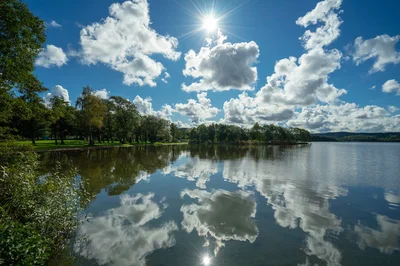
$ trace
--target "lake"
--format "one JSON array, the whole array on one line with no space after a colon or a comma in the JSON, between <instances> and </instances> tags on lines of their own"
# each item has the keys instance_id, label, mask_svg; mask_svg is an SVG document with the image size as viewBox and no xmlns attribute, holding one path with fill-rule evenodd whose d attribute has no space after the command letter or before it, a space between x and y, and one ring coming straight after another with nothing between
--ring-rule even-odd
<instances>
[{"instance_id":1,"label":"lake","mask_svg":"<svg viewBox=\"0 0 400 266\"><path fill-rule=\"evenodd\" d=\"M75 258L74 265L282 265L400 265L400 143L312 143L312 145L282 147L276 146L243 147L227 146L172 146L119 148L111 149L44 153L41 157L47 168L56 160L61 161L63 171L75 166L91 197L91 201L85 208L84 215L91 217L78 228L76 239L71 240L69 251Z\"/></svg>"}]
</instances>

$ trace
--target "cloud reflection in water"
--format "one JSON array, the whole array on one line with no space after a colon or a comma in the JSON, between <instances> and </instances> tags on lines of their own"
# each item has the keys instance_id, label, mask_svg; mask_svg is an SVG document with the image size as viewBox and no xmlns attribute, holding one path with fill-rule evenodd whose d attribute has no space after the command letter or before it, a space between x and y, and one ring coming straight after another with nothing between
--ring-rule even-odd
<instances>
[{"instance_id":1,"label":"cloud reflection in water","mask_svg":"<svg viewBox=\"0 0 400 266\"><path fill-rule=\"evenodd\" d=\"M147 224L152 220L160 218L162 214L162 208L153 200L154 194L150 193L146 195L138 194L134 196L128 195L121 196L121 206L107 211L103 216L92 218L89 222L82 225L78 231L78 237L84 237L87 241L83 242L77 241L74 246L74 251L85 258L94 260L101 265L136 265L141 266L146 264L145 257L157 249L166 248L175 245L175 240L171 232L177 231L178 227L175 222L171 221L164 223L161 227L153 228Z\"/></svg>"}]
</instances>

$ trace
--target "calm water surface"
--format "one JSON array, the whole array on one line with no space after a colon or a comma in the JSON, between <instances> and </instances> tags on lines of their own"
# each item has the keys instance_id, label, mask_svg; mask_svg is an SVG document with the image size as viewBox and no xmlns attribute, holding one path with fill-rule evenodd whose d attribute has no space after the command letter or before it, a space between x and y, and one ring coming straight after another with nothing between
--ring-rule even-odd
<instances>
[{"instance_id":1,"label":"calm water surface","mask_svg":"<svg viewBox=\"0 0 400 266\"><path fill-rule=\"evenodd\" d=\"M72 264L79 265L282 265L400 265L400 144L386 143L314 143L308 146L284 147L271 146L255 147L200 147L178 146L120 148L105 150L80 151L43 154L42 159L48 166L55 160L61 160L64 168L75 167L92 196L91 202L85 207L85 211L91 218L80 226L77 232L77 238L72 240L69 251L75 258Z\"/></svg>"}]
</instances>

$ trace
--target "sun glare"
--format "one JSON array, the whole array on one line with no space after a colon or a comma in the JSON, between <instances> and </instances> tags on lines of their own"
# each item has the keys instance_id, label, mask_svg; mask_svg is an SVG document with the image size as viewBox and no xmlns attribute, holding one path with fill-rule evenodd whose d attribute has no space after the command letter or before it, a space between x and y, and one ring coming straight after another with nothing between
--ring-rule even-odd
<instances>
[{"instance_id":1,"label":"sun glare","mask_svg":"<svg viewBox=\"0 0 400 266\"><path fill-rule=\"evenodd\" d=\"M206 255L206 256L203 257L203 264L206 265L210 265L211 263L211 258L210 257Z\"/></svg>"},{"instance_id":2,"label":"sun glare","mask_svg":"<svg viewBox=\"0 0 400 266\"><path fill-rule=\"evenodd\" d=\"M202 28L209 32L212 32L216 30L218 26L218 20L211 15L209 15L203 18L203 20L202 25L203 23Z\"/></svg>"}]
</instances>

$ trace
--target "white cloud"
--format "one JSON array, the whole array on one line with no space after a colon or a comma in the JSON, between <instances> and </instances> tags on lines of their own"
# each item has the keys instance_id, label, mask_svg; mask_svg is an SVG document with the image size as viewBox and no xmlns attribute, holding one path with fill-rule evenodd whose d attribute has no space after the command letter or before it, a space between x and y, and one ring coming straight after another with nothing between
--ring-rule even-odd
<instances>
[{"instance_id":1,"label":"white cloud","mask_svg":"<svg viewBox=\"0 0 400 266\"><path fill-rule=\"evenodd\" d=\"M368 105L364 107L360 107L353 103L342 103L337 105L318 105L310 107L303 107L301 111L296 114L295 118L287 122L288 126L307 128L314 132L344 131L359 132L380 132L384 131L389 132L400 131L400 115L396 115L392 116L388 111L381 107L374 105Z\"/></svg>"},{"instance_id":2,"label":"white cloud","mask_svg":"<svg viewBox=\"0 0 400 266\"><path fill-rule=\"evenodd\" d=\"M74 251L88 259L94 260L101 265L131 265L146 266L146 256L158 249L171 247L176 243L172 233L179 229L173 220L166 223L159 227L155 228L150 227L150 222L161 217L163 208L153 200L155 194L148 194L146 195L138 194L135 196L125 195L121 197L121 206L107 211L104 215L93 218L87 223L82 224L78 230L78 237L84 238L87 242L77 241L74 246Z\"/></svg>"},{"instance_id":3,"label":"white cloud","mask_svg":"<svg viewBox=\"0 0 400 266\"><path fill-rule=\"evenodd\" d=\"M400 85L396 80L392 79L387 81L382 85L382 91L386 93L392 93L390 92L396 93L396 95L400 96Z\"/></svg>"},{"instance_id":4,"label":"white cloud","mask_svg":"<svg viewBox=\"0 0 400 266\"><path fill-rule=\"evenodd\" d=\"M206 238L210 237L215 239L214 254L217 254L221 247L225 246L224 242L231 240L240 241L248 241L252 244L256 239L259 232L254 219L256 212L256 203L252 194L241 191L231 192L220 190L211 193L204 190L190 190L186 189L181 192L181 197L187 196L198 201L198 204L183 205L180 210L183 214L182 228L189 233L196 229L198 235ZM231 206L235 206L235 211L232 212ZM205 246L210 244L206 239Z\"/></svg>"},{"instance_id":5,"label":"white cloud","mask_svg":"<svg viewBox=\"0 0 400 266\"><path fill-rule=\"evenodd\" d=\"M301 38L307 51L298 58L294 57L285 58L275 62L274 73L267 77L267 83L252 97L245 93L240 94L237 98L232 98L224 103L224 117L223 122L230 123L248 125L256 122L267 123L275 123L285 121L293 117L294 113L293 108L313 105L319 102L328 103L333 103L337 102L339 97L348 92L346 90L337 88L328 82L329 75L341 68L342 53L336 49L326 50L323 48L337 39L340 34L339 27L343 21L337 16L342 0L326 0L317 4L315 8L304 16L297 19L296 24L305 27L321 23L314 32L307 30Z\"/></svg>"},{"instance_id":6,"label":"white cloud","mask_svg":"<svg viewBox=\"0 0 400 266\"><path fill-rule=\"evenodd\" d=\"M204 92L197 94L198 100L193 99L189 99L187 104L179 103L175 104L175 111L190 118L194 124L198 124L198 123L213 117L219 112L218 108L212 106L211 100L207 98L207 93Z\"/></svg>"},{"instance_id":7,"label":"white cloud","mask_svg":"<svg viewBox=\"0 0 400 266\"><path fill-rule=\"evenodd\" d=\"M392 113L394 113L398 111L399 110L400 110L398 107L394 106L388 106L388 110Z\"/></svg>"},{"instance_id":8,"label":"white cloud","mask_svg":"<svg viewBox=\"0 0 400 266\"><path fill-rule=\"evenodd\" d=\"M108 99L109 97L109 93L111 92L107 91L105 88L100 90L94 91L94 95L101 99Z\"/></svg>"},{"instance_id":9,"label":"white cloud","mask_svg":"<svg viewBox=\"0 0 400 266\"><path fill-rule=\"evenodd\" d=\"M183 91L194 91L198 92L211 90L216 91L223 91L232 89L245 90L253 90L252 86L257 79L257 69L253 66L259 55L259 50L258 46L255 42L229 43L222 43L227 38L219 33L219 39L215 42L210 40L207 46L201 48L197 55L194 50L190 50L185 56L186 65L183 74L199 80L189 85L182 84Z\"/></svg>"},{"instance_id":10,"label":"white cloud","mask_svg":"<svg viewBox=\"0 0 400 266\"><path fill-rule=\"evenodd\" d=\"M341 7L342 0L326 0L318 3L315 8L304 16L297 19L296 24L305 27L319 23L323 23L325 25L318 27L313 33L308 29L300 39L304 41L304 47L307 49L321 48L330 44L339 37L340 33L339 27L342 22L338 15L335 11L336 11Z\"/></svg>"},{"instance_id":11,"label":"white cloud","mask_svg":"<svg viewBox=\"0 0 400 266\"><path fill-rule=\"evenodd\" d=\"M369 71L369 73L372 73L385 70L386 65L391 64L396 64L400 63L400 52L395 50L397 44L400 39L400 35L395 36L391 37L391 36L384 34L376 37L372 39L365 40L361 37L356 38L354 44L354 49L353 58L354 62L358 65L370 59L375 59L373 66Z\"/></svg>"},{"instance_id":12,"label":"white cloud","mask_svg":"<svg viewBox=\"0 0 400 266\"><path fill-rule=\"evenodd\" d=\"M288 120L292 117L294 113L292 109L286 107L281 105L271 104L265 104L257 99L249 96L244 92L237 97L239 98L232 98L224 103L223 107L224 113L224 123L241 124L247 125L252 124L256 122L267 123L271 123Z\"/></svg>"},{"instance_id":13,"label":"white cloud","mask_svg":"<svg viewBox=\"0 0 400 266\"><path fill-rule=\"evenodd\" d=\"M134 98L133 102L135 105L138 111L141 115L153 115L158 117L161 118L170 120L170 117L174 111L174 110L170 105L166 104L163 105L159 111L157 111L153 110L152 103L152 98L148 97L144 99L138 95Z\"/></svg>"},{"instance_id":14,"label":"white cloud","mask_svg":"<svg viewBox=\"0 0 400 266\"><path fill-rule=\"evenodd\" d=\"M325 102L334 102L339 97L348 91L336 88L333 84L328 84L328 78L331 73L340 68L340 60L342 55L338 50L334 49L329 51L325 51L321 48L315 48L302 55L299 59L292 57L278 61L275 65L275 73L266 78L268 83L257 92L257 97L259 97L266 103L278 103L295 106L301 106L314 104L318 101Z\"/></svg>"},{"instance_id":15,"label":"white cloud","mask_svg":"<svg viewBox=\"0 0 400 266\"><path fill-rule=\"evenodd\" d=\"M155 78L158 78L165 69L161 63L149 57L155 54L161 54L166 58L172 60L176 60L180 57L180 53L175 50L178 44L178 40L174 37L161 35L151 28L151 23L149 15L149 5L146 0L133 0L112 4L109 8L109 16L100 22L94 23L83 28L80 33L80 41L82 48L79 53L84 63L89 64L103 63L113 69L124 73L124 83L128 85L135 84L141 86L145 85L156 86Z\"/></svg>"},{"instance_id":16,"label":"white cloud","mask_svg":"<svg viewBox=\"0 0 400 266\"><path fill-rule=\"evenodd\" d=\"M60 67L65 64L66 64L68 60L67 56L62 49L53 45L46 45L46 48L43 48L36 59L35 64L42 67L49 68L53 66L57 66Z\"/></svg>"},{"instance_id":17,"label":"white cloud","mask_svg":"<svg viewBox=\"0 0 400 266\"><path fill-rule=\"evenodd\" d=\"M45 24L47 28L60 28L63 26L59 24L54 20L52 20L52 21L48 23L46 22Z\"/></svg>"},{"instance_id":18,"label":"white cloud","mask_svg":"<svg viewBox=\"0 0 400 266\"><path fill-rule=\"evenodd\" d=\"M165 72L165 74L164 78L160 79L165 83L168 83L168 79L171 77L169 73L167 72Z\"/></svg>"},{"instance_id":19,"label":"white cloud","mask_svg":"<svg viewBox=\"0 0 400 266\"><path fill-rule=\"evenodd\" d=\"M346 90L337 88L328 82L330 74L341 68L342 53L338 49L325 50L324 47L330 44L337 39L340 34L339 27L342 23L338 15L338 10L341 4L341 0L326 0L317 4L315 8L304 16L299 18L296 23L304 27L308 27L312 25L319 24L314 32L307 30L300 39L304 41L304 46L307 51L298 58L292 56L288 58L282 59L276 62L273 74L267 77L267 83L257 92L254 102L261 108L267 109L258 113L274 113L272 109L276 109L276 117L273 115L270 119L267 115L264 120L279 120L291 117L291 108L306 106L315 104L319 102L330 103L336 102L340 96L347 93ZM245 107L244 112L249 111Z\"/></svg>"},{"instance_id":20,"label":"white cloud","mask_svg":"<svg viewBox=\"0 0 400 266\"><path fill-rule=\"evenodd\" d=\"M50 101L54 96L62 97L64 100L64 101L69 103L70 104L69 94L67 89L63 88L61 85L57 85L52 88L51 92L47 93L43 98L44 102L46 106L50 107L51 104Z\"/></svg>"}]
</instances>

